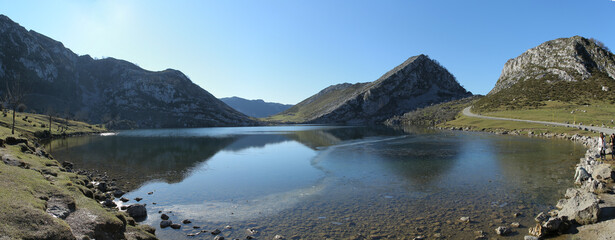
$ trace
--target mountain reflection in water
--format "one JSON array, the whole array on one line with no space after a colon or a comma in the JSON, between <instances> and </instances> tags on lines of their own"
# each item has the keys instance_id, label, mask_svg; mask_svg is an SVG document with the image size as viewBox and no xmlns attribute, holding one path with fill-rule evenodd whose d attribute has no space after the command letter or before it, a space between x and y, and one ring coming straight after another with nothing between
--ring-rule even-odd
<instances>
[{"instance_id":1,"label":"mountain reflection in water","mask_svg":"<svg viewBox=\"0 0 615 240\"><path fill-rule=\"evenodd\" d=\"M473 234L444 221L458 219L461 215L473 218L473 229L490 232L494 221L517 221L529 226L535 212L548 210L571 184L572 167L584 152L583 146L566 141L486 134L414 129L395 130L387 128L330 126L277 126L270 127L175 129L122 131L112 136L87 136L55 140L45 145L58 160L72 161L77 169L95 170L116 179L129 198L142 197L150 217L144 222L157 227L156 235L163 239L183 239L192 229L177 231L158 228L158 211L167 212L175 223L187 218L197 225L210 230L231 224L239 230L224 230L224 238L245 238L245 228L257 226L262 231L257 238L270 239L277 234L313 239L326 237L336 239L370 235L376 229L389 239L416 234L430 235L405 226L435 226L431 231L452 238L474 238ZM527 214L513 219L513 212ZM447 229L438 227L447 224Z\"/></svg>"}]
</instances>

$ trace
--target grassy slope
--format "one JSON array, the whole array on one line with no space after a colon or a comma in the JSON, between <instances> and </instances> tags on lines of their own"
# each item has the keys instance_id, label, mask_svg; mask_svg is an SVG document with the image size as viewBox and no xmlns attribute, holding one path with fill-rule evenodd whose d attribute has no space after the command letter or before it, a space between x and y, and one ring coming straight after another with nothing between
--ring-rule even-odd
<instances>
[{"instance_id":1,"label":"grassy slope","mask_svg":"<svg viewBox=\"0 0 615 240\"><path fill-rule=\"evenodd\" d=\"M17 112L15 119L15 125L16 131L21 132L19 133L30 137L34 136L34 132L49 130L49 117L45 115ZM101 125L92 125L82 122L57 118L52 119L51 135L62 135L63 132L68 135L80 133L103 132L107 130ZM8 111L6 115L0 113L0 136L4 136L11 133L12 117L12 111ZM65 126L67 130L63 131L58 126Z\"/></svg>"},{"instance_id":2,"label":"grassy slope","mask_svg":"<svg viewBox=\"0 0 615 240\"><path fill-rule=\"evenodd\" d=\"M40 149L34 149L35 143L29 140L28 144L35 152L23 152L21 145L6 145L0 148L0 154L4 160L8 159L19 162L22 167L0 161L0 223L0 236L10 239L72 239L73 235L68 222L52 216L45 211L48 205L47 200L51 198L59 198L65 203L74 203L76 211L81 211L95 217L95 223L104 226L109 230L116 230L127 229L127 236L149 238L154 237L136 227L125 224L125 214L103 208L96 200L87 197L82 193L89 190L84 185L87 181L87 177L73 173L62 171L58 161L41 156ZM35 131L39 131L44 118L48 124L46 116L20 113L15 135L11 133L10 129L6 127L11 120L10 114L5 117L0 116L0 138L5 139L9 137L22 138L26 137L31 138ZM105 129L79 122L70 121L66 133L70 134L99 132ZM60 133L52 131L57 129L54 124L51 131L55 134ZM28 115L26 121L21 119Z\"/></svg>"},{"instance_id":3,"label":"grassy slope","mask_svg":"<svg viewBox=\"0 0 615 240\"><path fill-rule=\"evenodd\" d=\"M542 102L543 106L536 108L530 108L511 110L505 110L486 112L482 115L510 118L556 122L564 123L562 122L577 123L582 122L586 125L592 124L600 126L604 123L606 127L611 127L615 126L609 121L615 117L615 104L594 102L594 104L588 105L579 105L571 103L565 103L557 101L548 101ZM460 127L464 128L468 127L474 129L486 131L498 131L502 130L511 131L517 131L524 133L531 131L535 133L561 133L594 136L595 134L590 132L572 128L549 126L537 124L509 121L482 119L464 116L459 112L455 120L449 121L438 126L447 128L450 127ZM571 113L574 109L575 113Z\"/></svg>"}]
</instances>

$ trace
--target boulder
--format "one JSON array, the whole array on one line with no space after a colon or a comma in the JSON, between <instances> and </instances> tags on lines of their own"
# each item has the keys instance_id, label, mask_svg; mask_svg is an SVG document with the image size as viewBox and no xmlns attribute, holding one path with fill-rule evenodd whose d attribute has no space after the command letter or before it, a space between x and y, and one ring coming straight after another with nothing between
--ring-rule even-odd
<instances>
[{"instance_id":1,"label":"boulder","mask_svg":"<svg viewBox=\"0 0 615 240\"><path fill-rule=\"evenodd\" d=\"M600 209L598 205L599 200L594 194L589 192L581 191L577 189L569 188L566 193L566 198L568 199L563 199L558 202L557 207L560 208L559 216L564 217L571 221L575 221L580 224L583 225L597 222Z\"/></svg>"},{"instance_id":2,"label":"boulder","mask_svg":"<svg viewBox=\"0 0 615 240\"><path fill-rule=\"evenodd\" d=\"M147 217L147 211L144 205L138 204L133 204L128 207L126 211L130 217L137 219L141 219Z\"/></svg>"},{"instance_id":3,"label":"boulder","mask_svg":"<svg viewBox=\"0 0 615 240\"><path fill-rule=\"evenodd\" d=\"M107 199L103 202L103 206L107 207L112 208L117 206L115 202L114 203L111 199Z\"/></svg>"},{"instance_id":4,"label":"boulder","mask_svg":"<svg viewBox=\"0 0 615 240\"><path fill-rule=\"evenodd\" d=\"M614 173L609 164L602 164L595 166L592 175L593 178L600 181L608 182L612 182L614 178Z\"/></svg>"}]
</instances>

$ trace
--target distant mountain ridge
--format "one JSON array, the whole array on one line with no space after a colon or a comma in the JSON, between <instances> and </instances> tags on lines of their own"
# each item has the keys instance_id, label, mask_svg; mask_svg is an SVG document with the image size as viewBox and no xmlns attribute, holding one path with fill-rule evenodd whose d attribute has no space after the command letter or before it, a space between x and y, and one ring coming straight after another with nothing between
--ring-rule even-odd
<instances>
[{"instance_id":1,"label":"distant mountain ridge","mask_svg":"<svg viewBox=\"0 0 615 240\"><path fill-rule=\"evenodd\" d=\"M425 55L419 55L410 58L403 63L389 71L377 80L373 82L352 84L347 83L330 86L283 112L266 119L273 121L305 123L367 124L380 123L393 116L399 115L424 106L471 96L472 94L464 89L448 71L438 63Z\"/></svg>"},{"instance_id":2,"label":"distant mountain ridge","mask_svg":"<svg viewBox=\"0 0 615 240\"><path fill-rule=\"evenodd\" d=\"M615 90L615 55L605 47L599 41L578 36L567 38L561 38L545 42L536 47L528 50L516 58L507 61L497 82L494 87L485 98L480 99L475 105L475 109L486 111L500 107L513 108L541 106L543 101L558 100L556 101L584 103L595 100L615 102L615 95L611 91Z\"/></svg>"},{"instance_id":3,"label":"distant mountain ridge","mask_svg":"<svg viewBox=\"0 0 615 240\"><path fill-rule=\"evenodd\" d=\"M281 112L293 106L294 105L276 103L270 102L266 102L261 99L254 100L250 100L234 96L235 97L220 98L220 100L236 110L248 116L257 118L261 118L270 116Z\"/></svg>"},{"instance_id":4,"label":"distant mountain ridge","mask_svg":"<svg viewBox=\"0 0 615 240\"><path fill-rule=\"evenodd\" d=\"M96 60L87 55L79 56L63 46L63 44L36 32L27 30L4 15L0 15L0 89L5 92L6 86L18 81L27 90L25 103L28 109L43 113L51 109L58 114L69 115L74 118L92 123L103 123L112 128L153 128L227 126L255 125L257 122L231 108L191 81L180 71L169 69L157 72L145 70L130 62L111 58Z\"/></svg>"}]
</instances>

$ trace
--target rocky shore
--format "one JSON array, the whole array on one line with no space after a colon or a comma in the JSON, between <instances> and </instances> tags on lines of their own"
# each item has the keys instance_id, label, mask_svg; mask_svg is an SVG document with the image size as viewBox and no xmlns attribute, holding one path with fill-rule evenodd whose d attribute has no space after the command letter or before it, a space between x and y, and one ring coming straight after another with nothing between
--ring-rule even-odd
<instances>
[{"instance_id":1,"label":"rocky shore","mask_svg":"<svg viewBox=\"0 0 615 240\"><path fill-rule=\"evenodd\" d=\"M127 207L125 211L117 209L113 199L122 196L123 192L115 186L114 181L103 176L97 176L73 169L73 165L69 162L58 162L36 142L22 137L8 136L0 140L0 155L2 159L0 166L0 223L0 239L157 239L154 234L156 229L150 226L137 224L138 218L144 218L145 206L136 203Z\"/></svg>"},{"instance_id":2,"label":"rocky shore","mask_svg":"<svg viewBox=\"0 0 615 240\"><path fill-rule=\"evenodd\" d=\"M529 240L557 236L562 234L570 236L574 239L615 239L613 232L615 228L615 189L614 183L615 173L613 166L605 161L600 160L600 150L598 137L590 137L586 136L551 133L544 133L536 134L530 131L524 131L489 130L488 132L500 135L522 135L522 132L526 132L529 137L561 138L580 143L588 148L585 155L576 166L574 178L576 187L567 189L565 196L556 203L555 208L547 213L541 212L535 217L536 225L530 228L524 239ZM478 129L453 127L440 129L467 131L485 131L485 129ZM494 229L498 235L505 235L510 232L499 228ZM607 150L607 158L610 158L610 150Z\"/></svg>"}]
</instances>

